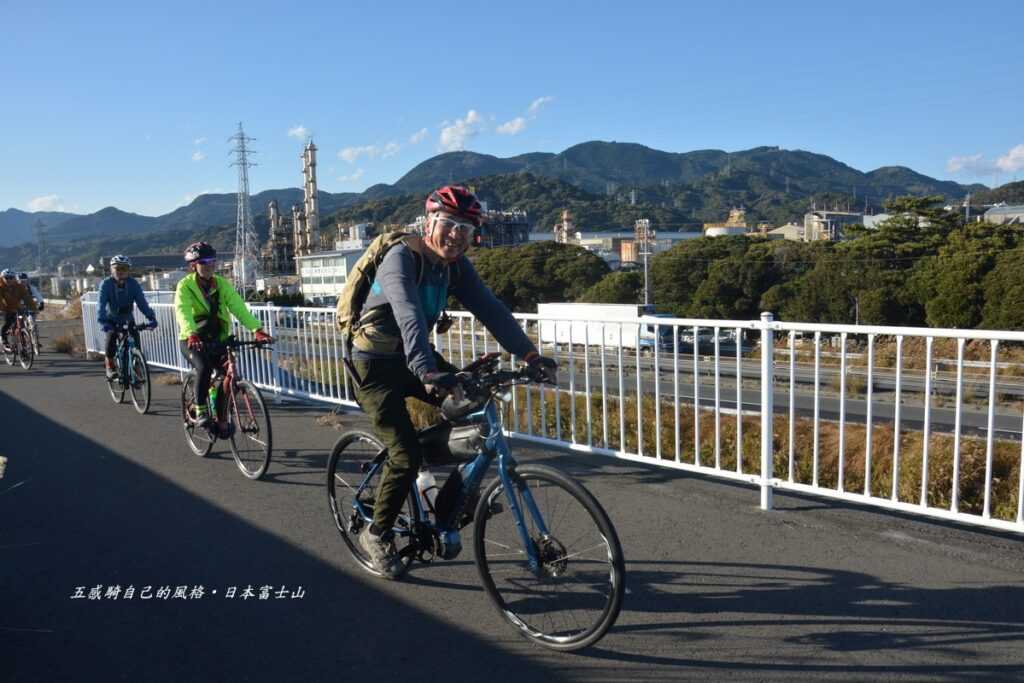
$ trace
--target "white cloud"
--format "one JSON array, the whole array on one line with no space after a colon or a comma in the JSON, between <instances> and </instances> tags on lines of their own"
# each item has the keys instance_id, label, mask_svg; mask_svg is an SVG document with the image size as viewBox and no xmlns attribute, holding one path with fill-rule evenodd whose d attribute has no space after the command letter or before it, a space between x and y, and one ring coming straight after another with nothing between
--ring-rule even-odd
<instances>
[{"instance_id":1,"label":"white cloud","mask_svg":"<svg viewBox=\"0 0 1024 683\"><path fill-rule=\"evenodd\" d=\"M207 141L207 137L200 137L195 139L193 144L196 146L199 146L203 144Z\"/></svg>"},{"instance_id":2,"label":"white cloud","mask_svg":"<svg viewBox=\"0 0 1024 683\"><path fill-rule=\"evenodd\" d=\"M418 144L426 138L428 134L428 129L424 127L409 137L409 144L414 145Z\"/></svg>"},{"instance_id":3,"label":"white cloud","mask_svg":"<svg viewBox=\"0 0 1024 683\"><path fill-rule=\"evenodd\" d=\"M532 101L528 108L528 114L532 116L536 115L541 107L551 102L555 99L553 96L542 96Z\"/></svg>"},{"instance_id":4,"label":"white cloud","mask_svg":"<svg viewBox=\"0 0 1024 683\"><path fill-rule=\"evenodd\" d=\"M47 195L33 198L27 204L29 212L46 211L64 211L64 206L58 195L54 194Z\"/></svg>"},{"instance_id":5,"label":"white cloud","mask_svg":"<svg viewBox=\"0 0 1024 683\"><path fill-rule=\"evenodd\" d=\"M298 125L289 129L287 133L288 136L300 139L304 139L308 136L309 130L302 125Z\"/></svg>"},{"instance_id":6,"label":"white cloud","mask_svg":"<svg viewBox=\"0 0 1024 683\"><path fill-rule=\"evenodd\" d=\"M978 154L962 156L953 156L947 161L946 168L947 172L954 173L966 170L976 172L978 167L982 164L982 154Z\"/></svg>"},{"instance_id":7,"label":"white cloud","mask_svg":"<svg viewBox=\"0 0 1024 683\"><path fill-rule=\"evenodd\" d=\"M978 176L991 175L1002 173L1015 173L1024 169L1024 144L1017 144L1006 153L998 157L993 161L985 158L983 154L979 153L971 155L953 156L947 161L946 168L947 172L954 173L962 172Z\"/></svg>"},{"instance_id":8,"label":"white cloud","mask_svg":"<svg viewBox=\"0 0 1024 683\"><path fill-rule=\"evenodd\" d=\"M204 160L206 157L204 153L198 150L193 152L191 157L193 162L198 162Z\"/></svg>"},{"instance_id":9,"label":"white cloud","mask_svg":"<svg viewBox=\"0 0 1024 683\"><path fill-rule=\"evenodd\" d=\"M525 129L526 125L526 119L523 117L517 117L499 126L495 129L499 134L510 135L515 135Z\"/></svg>"},{"instance_id":10,"label":"white cloud","mask_svg":"<svg viewBox=\"0 0 1024 683\"><path fill-rule=\"evenodd\" d=\"M384 147L380 155L382 159L386 159L395 156L399 152L401 148L400 144L396 141L389 141Z\"/></svg>"},{"instance_id":11,"label":"white cloud","mask_svg":"<svg viewBox=\"0 0 1024 683\"><path fill-rule=\"evenodd\" d=\"M477 111L470 109L465 118L456 119L454 123L443 128L440 135L439 146L442 151L456 151L464 149L467 142L479 132L482 118Z\"/></svg>"},{"instance_id":12,"label":"white cloud","mask_svg":"<svg viewBox=\"0 0 1024 683\"><path fill-rule=\"evenodd\" d=\"M364 171L361 167L351 174L346 176L339 176L337 181L344 183L354 182L360 178L364 175Z\"/></svg>"},{"instance_id":13,"label":"white cloud","mask_svg":"<svg viewBox=\"0 0 1024 683\"><path fill-rule=\"evenodd\" d=\"M1024 144L1019 144L1012 148L1004 155L998 158L996 162L996 167L1004 172L1013 173L1024 169Z\"/></svg>"},{"instance_id":14,"label":"white cloud","mask_svg":"<svg viewBox=\"0 0 1024 683\"><path fill-rule=\"evenodd\" d=\"M338 152L338 157L343 160L349 163L354 163L359 157L364 156L371 159L375 158L379 155L380 151L375 145L367 145L365 146L356 146L344 148Z\"/></svg>"}]
</instances>

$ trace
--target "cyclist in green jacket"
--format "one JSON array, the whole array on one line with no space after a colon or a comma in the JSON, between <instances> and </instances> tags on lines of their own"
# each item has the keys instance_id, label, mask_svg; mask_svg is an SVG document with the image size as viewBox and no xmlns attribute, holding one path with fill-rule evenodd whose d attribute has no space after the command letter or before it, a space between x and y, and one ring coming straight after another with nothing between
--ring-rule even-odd
<instances>
[{"instance_id":1,"label":"cyclist in green jacket","mask_svg":"<svg viewBox=\"0 0 1024 683\"><path fill-rule=\"evenodd\" d=\"M242 298L227 279L215 274L217 251L204 241L192 244L185 250L184 258L193 271L178 283L174 300L176 316L180 331L179 340L181 351L196 371L196 403L197 427L208 427L211 421L208 400L211 373L221 359L222 350L211 347L211 342L223 342L230 336L232 315L244 326L255 333L255 341L272 342L272 338L263 332L261 322L252 315Z\"/></svg>"}]
</instances>

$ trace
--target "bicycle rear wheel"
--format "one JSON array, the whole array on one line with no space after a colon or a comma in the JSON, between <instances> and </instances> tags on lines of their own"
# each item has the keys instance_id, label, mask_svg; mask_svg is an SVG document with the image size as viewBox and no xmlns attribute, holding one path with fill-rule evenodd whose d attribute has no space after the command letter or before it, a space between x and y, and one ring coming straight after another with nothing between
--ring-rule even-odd
<instances>
[{"instance_id":1,"label":"bicycle rear wheel","mask_svg":"<svg viewBox=\"0 0 1024 683\"><path fill-rule=\"evenodd\" d=\"M18 344L20 348L18 349L19 361L22 368L29 371L33 365L35 357L35 350L30 337L26 330L23 329L18 332Z\"/></svg>"},{"instance_id":2,"label":"bicycle rear wheel","mask_svg":"<svg viewBox=\"0 0 1024 683\"><path fill-rule=\"evenodd\" d=\"M239 380L234 383L234 390L229 399L227 419L234 427L229 440L230 448L238 467L245 476L251 479L259 479L265 474L270 464L272 453L272 435L270 417L259 390L246 380Z\"/></svg>"},{"instance_id":3,"label":"bicycle rear wheel","mask_svg":"<svg viewBox=\"0 0 1024 683\"><path fill-rule=\"evenodd\" d=\"M540 562L537 568L531 569L505 489L500 478L490 483L480 498L475 515L474 543L477 567L485 589L503 617L531 641L553 649L565 651L581 649L598 641L617 619L623 599L625 571L623 555L615 530L600 504L582 485L555 469L538 465L521 465L512 476L517 487L512 496L523 516L524 529ZM543 534L527 503L527 491L535 503L548 533Z\"/></svg>"},{"instance_id":4,"label":"bicycle rear wheel","mask_svg":"<svg viewBox=\"0 0 1024 683\"><path fill-rule=\"evenodd\" d=\"M193 453L198 456L205 457L212 449L214 438L207 430L195 426L196 417L195 410L195 385L196 379L194 373L189 373L182 387L181 398L182 418L186 441Z\"/></svg>"},{"instance_id":5,"label":"bicycle rear wheel","mask_svg":"<svg viewBox=\"0 0 1024 683\"><path fill-rule=\"evenodd\" d=\"M346 546L360 566L372 574L379 575L358 542L358 535L371 521L376 492L380 479L383 462L374 462L385 448L377 438L365 432L352 431L342 435L333 448L327 467L327 490L331 515ZM400 576L408 570L418 547L413 536L412 524L414 509L410 493L399 515L395 528L395 541L401 560L395 576ZM357 499L366 511L365 517L358 513L356 506Z\"/></svg>"},{"instance_id":6,"label":"bicycle rear wheel","mask_svg":"<svg viewBox=\"0 0 1024 683\"><path fill-rule=\"evenodd\" d=\"M131 378L130 389L133 403L136 410L139 414L145 414L150 406L151 396L151 390L148 366L142 352L137 348L132 351L130 362L131 366L129 376Z\"/></svg>"}]
</instances>

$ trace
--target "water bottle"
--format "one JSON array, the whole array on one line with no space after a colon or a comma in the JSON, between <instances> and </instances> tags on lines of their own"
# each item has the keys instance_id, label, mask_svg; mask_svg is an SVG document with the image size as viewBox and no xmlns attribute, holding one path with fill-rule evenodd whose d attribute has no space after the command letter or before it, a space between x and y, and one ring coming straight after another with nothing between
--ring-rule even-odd
<instances>
[{"instance_id":1,"label":"water bottle","mask_svg":"<svg viewBox=\"0 0 1024 683\"><path fill-rule=\"evenodd\" d=\"M424 509L433 513L434 505L439 490L436 483L436 480L432 472L425 468L421 468L416 480L416 486L420 495L421 503Z\"/></svg>"},{"instance_id":2,"label":"water bottle","mask_svg":"<svg viewBox=\"0 0 1024 683\"><path fill-rule=\"evenodd\" d=\"M209 393L208 391L209 401L208 406L209 406L211 414L215 412L217 408L217 402L219 394L220 377L218 372L214 371L211 375Z\"/></svg>"}]
</instances>

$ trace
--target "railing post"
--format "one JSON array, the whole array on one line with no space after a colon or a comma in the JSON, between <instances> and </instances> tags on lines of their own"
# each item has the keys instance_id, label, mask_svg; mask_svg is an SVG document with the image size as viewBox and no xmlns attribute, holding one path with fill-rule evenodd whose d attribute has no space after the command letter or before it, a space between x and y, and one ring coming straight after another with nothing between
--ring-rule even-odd
<instances>
[{"instance_id":1,"label":"railing post","mask_svg":"<svg viewBox=\"0 0 1024 683\"><path fill-rule=\"evenodd\" d=\"M773 471L773 428L774 344L773 315L769 312L762 312L761 317L761 480L761 510L771 510L773 505L773 491L772 487Z\"/></svg>"},{"instance_id":2,"label":"railing post","mask_svg":"<svg viewBox=\"0 0 1024 683\"><path fill-rule=\"evenodd\" d=\"M282 404L281 392L282 384L278 359L275 342L270 348L271 354L271 371L270 375L273 379L274 390L272 399L275 404ZM268 301L266 305L267 315L267 334L275 338L276 341L274 324L276 316L273 302Z\"/></svg>"}]
</instances>

